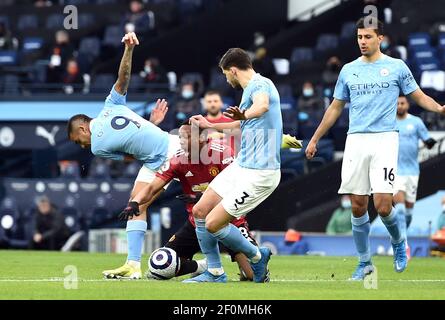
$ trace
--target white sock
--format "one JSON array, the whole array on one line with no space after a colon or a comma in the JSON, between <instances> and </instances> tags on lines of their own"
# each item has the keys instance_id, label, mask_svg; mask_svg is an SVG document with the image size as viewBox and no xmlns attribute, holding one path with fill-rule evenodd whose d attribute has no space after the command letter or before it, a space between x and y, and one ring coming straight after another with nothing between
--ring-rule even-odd
<instances>
[{"instance_id":1,"label":"white sock","mask_svg":"<svg viewBox=\"0 0 445 320\"><path fill-rule=\"evenodd\" d=\"M257 248L257 252L255 256L252 259L251 257L251 261L254 263L257 263L261 258L261 253L259 249L260 248Z\"/></svg>"},{"instance_id":2,"label":"white sock","mask_svg":"<svg viewBox=\"0 0 445 320\"><path fill-rule=\"evenodd\" d=\"M208 270L211 274L215 276L219 276L223 274L224 274L224 270L221 266L221 268L208 268Z\"/></svg>"},{"instance_id":3,"label":"white sock","mask_svg":"<svg viewBox=\"0 0 445 320\"><path fill-rule=\"evenodd\" d=\"M200 274L206 271L207 269L207 259L203 258L205 259L197 260L196 260L198 267L196 271L196 273L200 273Z\"/></svg>"},{"instance_id":4,"label":"white sock","mask_svg":"<svg viewBox=\"0 0 445 320\"><path fill-rule=\"evenodd\" d=\"M129 265L133 267L133 268L137 268L139 269L141 268L141 264L140 261L128 260L127 263Z\"/></svg>"}]
</instances>

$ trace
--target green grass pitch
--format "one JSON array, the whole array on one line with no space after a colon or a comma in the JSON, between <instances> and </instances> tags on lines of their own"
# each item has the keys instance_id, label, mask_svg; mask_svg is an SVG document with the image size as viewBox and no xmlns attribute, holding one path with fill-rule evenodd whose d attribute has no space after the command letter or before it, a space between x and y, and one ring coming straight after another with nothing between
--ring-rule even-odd
<instances>
[{"instance_id":1,"label":"green grass pitch","mask_svg":"<svg viewBox=\"0 0 445 320\"><path fill-rule=\"evenodd\" d=\"M23 251L0 251L0 299L175 299L209 299L213 300L238 299L354 299L445 299L445 260L440 258L413 258L405 272L401 274L395 273L392 267L392 257L376 257L372 260L377 267L377 289L365 289L363 282L353 282L347 281L356 264L356 258L352 257L277 256L272 256L270 267L272 281L267 284L243 283L237 282L237 266L224 256L222 260L230 281L226 284L184 284L180 282L183 278L166 281L146 280L104 280L101 275L102 270L120 266L125 261L125 255ZM77 267L78 276L77 289L65 289L64 284L64 268L69 265ZM148 256L143 256L143 273L147 269L146 264Z\"/></svg>"}]
</instances>

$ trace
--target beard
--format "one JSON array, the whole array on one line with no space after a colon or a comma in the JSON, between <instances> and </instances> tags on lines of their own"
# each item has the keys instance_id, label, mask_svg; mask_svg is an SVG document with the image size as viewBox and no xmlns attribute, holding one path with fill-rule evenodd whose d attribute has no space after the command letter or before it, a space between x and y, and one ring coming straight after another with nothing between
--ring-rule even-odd
<instances>
[{"instance_id":1,"label":"beard","mask_svg":"<svg viewBox=\"0 0 445 320\"><path fill-rule=\"evenodd\" d=\"M397 111L397 115L399 116L403 116L406 115L407 111Z\"/></svg>"},{"instance_id":2,"label":"beard","mask_svg":"<svg viewBox=\"0 0 445 320\"><path fill-rule=\"evenodd\" d=\"M219 114L220 110L215 109L211 109L206 112L211 116L217 116Z\"/></svg>"}]
</instances>

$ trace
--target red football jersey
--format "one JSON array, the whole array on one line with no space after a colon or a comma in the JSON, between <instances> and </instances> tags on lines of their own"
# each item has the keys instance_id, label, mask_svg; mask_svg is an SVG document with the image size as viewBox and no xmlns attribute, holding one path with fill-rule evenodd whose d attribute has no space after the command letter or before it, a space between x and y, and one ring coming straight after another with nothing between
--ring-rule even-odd
<instances>
[{"instance_id":1,"label":"red football jersey","mask_svg":"<svg viewBox=\"0 0 445 320\"><path fill-rule=\"evenodd\" d=\"M160 170L155 175L168 183L175 178L180 180L184 194L191 195L196 195L205 191L212 180L234 160L234 151L228 146L211 140L205 147L210 160L210 164L198 163L194 165L183 150L179 150L173 158ZM194 204L187 202L186 207L189 217L189 221L195 226L192 210ZM232 221L236 227L246 222L245 218L240 218Z\"/></svg>"},{"instance_id":2,"label":"red football jersey","mask_svg":"<svg viewBox=\"0 0 445 320\"><path fill-rule=\"evenodd\" d=\"M235 142L236 144L235 136L233 135L229 136L224 137L226 138L218 139L222 141L222 143L230 145L230 146L235 152L236 153L237 148ZM234 120L223 115L216 119L209 119L208 115L204 117L211 123L226 123L233 122ZM215 140L217 140L217 138L210 136Z\"/></svg>"}]
</instances>

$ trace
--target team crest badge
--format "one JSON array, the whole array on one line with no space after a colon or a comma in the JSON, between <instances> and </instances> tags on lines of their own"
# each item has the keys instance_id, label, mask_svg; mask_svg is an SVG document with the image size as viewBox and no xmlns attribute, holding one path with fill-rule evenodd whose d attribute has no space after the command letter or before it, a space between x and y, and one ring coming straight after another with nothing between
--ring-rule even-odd
<instances>
[{"instance_id":1,"label":"team crest badge","mask_svg":"<svg viewBox=\"0 0 445 320\"><path fill-rule=\"evenodd\" d=\"M380 75L383 76L388 76L389 74L389 70L385 68L384 68L380 70Z\"/></svg>"},{"instance_id":2,"label":"team crest badge","mask_svg":"<svg viewBox=\"0 0 445 320\"><path fill-rule=\"evenodd\" d=\"M218 175L219 173L219 169L216 167L211 167L209 170L210 175L214 177Z\"/></svg>"}]
</instances>

